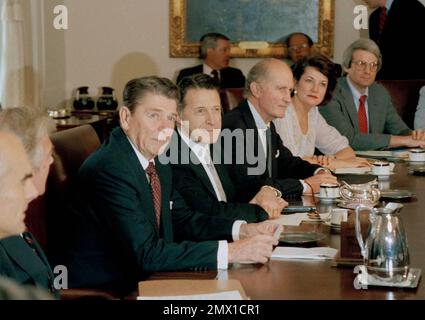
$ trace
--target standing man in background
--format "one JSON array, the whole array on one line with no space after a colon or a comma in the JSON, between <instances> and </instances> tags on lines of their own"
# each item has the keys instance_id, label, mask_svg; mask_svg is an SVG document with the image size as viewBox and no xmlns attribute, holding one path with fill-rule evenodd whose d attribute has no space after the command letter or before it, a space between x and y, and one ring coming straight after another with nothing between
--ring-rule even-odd
<instances>
[{"instance_id":1,"label":"standing man in background","mask_svg":"<svg viewBox=\"0 0 425 320\"><path fill-rule=\"evenodd\" d=\"M194 67L183 69L180 71L176 81L178 84L182 78L198 73L202 73L210 75L221 89L226 88L240 88L245 86L245 78L241 70L235 68L229 67L231 44L229 38L224 35L217 33L208 33L201 37L200 58L204 60L203 64Z\"/></svg>"},{"instance_id":2,"label":"standing man in background","mask_svg":"<svg viewBox=\"0 0 425 320\"><path fill-rule=\"evenodd\" d=\"M378 75L378 79L425 79L425 60L419 48L421 39L425 31L425 6L417 0L364 0L368 5L370 9L376 9L371 14L369 20L369 37L377 43L382 53L382 67Z\"/></svg>"}]
</instances>

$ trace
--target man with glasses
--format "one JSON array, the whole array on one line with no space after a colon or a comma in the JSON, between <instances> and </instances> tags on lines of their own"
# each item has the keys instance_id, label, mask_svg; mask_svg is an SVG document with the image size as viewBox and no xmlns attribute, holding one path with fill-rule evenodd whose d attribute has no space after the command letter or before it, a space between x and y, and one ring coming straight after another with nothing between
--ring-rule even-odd
<instances>
[{"instance_id":1,"label":"man with glasses","mask_svg":"<svg viewBox=\"0 0 425 320\"><path fill-rule=\"evenodd\" d=\"M290 58L285 61L291 66L295 64L302 59L309 56L312 52L313 40L309 36L304 33L296 32L291 34L286 38L285 43L286 47L288 51L288 57Z\"/></svg>"},{"instance_id":2,"label":"man with glasses","mask_svg":"<svg viewBox=\"0 0 425 320\"><path fill-rule=\"evenodd\" d=\"M402 120L392 104L390 95L383 86L375 82L376 75L382 63L380 51L376 43L368 39L359 39L351 44L345 51L343 57L343 69L347 76L340 79L334 93L333 100L319 110L328 123L338 129L342 135L347 137L353 149L358 150L368 150L401 147L425 147L425 133L421 130L411 130Z\"/></svg>"},{"instance_id":3,"label":"man with glasses","mask_svg":"<svg viewBox=\"0 0 425 320\"><path fill-rule=\"evenodd\" d=\"M295 66L299 61L310 56L313 52L312 47L314 43L312 39L306 34L301 32L294 32L287 37L285 41L285 45L288 51L288 55L289 59L287 58L283 60L290 66L293 71ZM341 75L342 71L341 65L335 63L336 70L335 71L339 77Z\"/></svg>"}]
</instances>

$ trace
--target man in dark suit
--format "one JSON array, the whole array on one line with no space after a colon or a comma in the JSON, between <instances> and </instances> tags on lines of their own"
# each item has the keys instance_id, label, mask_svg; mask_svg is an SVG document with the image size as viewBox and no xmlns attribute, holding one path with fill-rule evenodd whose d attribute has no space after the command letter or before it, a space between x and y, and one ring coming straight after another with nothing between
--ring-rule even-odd
<instances>
[{"instance_id":1,"label":"man in dark suit","mask_svg":"<svg viewBox=\"0 0 425 320\"><path fill-rule=\"evenodd\" d=\"M248 224L230 219L204 214L190 210L173 185L170 165L161 163L157 156L166 148L173 132L177 115L178 89L170 80L156 77L145 77L129 81L124 90L124 105L119 110L120 127L113 130L106 142L83 163L79 171L75 191L75 210L70 211L69 222L73 227L73 233L70 237L69 250L65 250L64 265L68 266L70 287L95 287L112 288L124 291L134 290L138 282L152 272L188 269L227 269L228 263L246 261L265 263L271 255L272 247L278 241L271 235L278 231L274 224ZM239 240L232 243L216 239Z\"/></svg>"},{"instance_id":2,"label":"man in dark suit","mask_svg":"<svg viewBox=\"0 0 425 320\"><path fill-rule=\"evenodd\" d=\"M425 31L424 23L425 19L425 6L417 0L365 0L371 9L375 9L371 14L369 20L369 37L379 45L382 53L382 67L378 75L378 79L425 79L425 61L419 44Z\"/></svg>"},{"instance_id":3,"label":"man in dark suit","mask_svg":"<svg viewBox=\"0 0 425 320\"><path fill-rule=\"evenodd\" d=\"M235 201L236 191L221 157L217 160L217 155L221 155L223 150L219 144L215 144L220 134L222 121L222 110L217 86L209 76L202 73L184 78L179 84L180 96L178 129L171 143L169 154L175 156L171 160L173 172L173 183L188 205L193 209L205 213L241 219L251 222L263 221L270 218L280 217L282 209L288 204L281 198L276 196L274 188L267 186L262 187L252 200L248 203L239 203Z\"/></svg>"},{"instance_id":4,"label":"man in dark suit","mask_svg":"<svg viewBox=\"0 0 425 320\"><path fill-rule=\"evenodd\" d=\"M410 147L425 146L425 136L422 130L412 131L402 120L392 104L390 95L383 86L376 83L375 78L381 64L380 52L378 46L371 39L359 39L351 44L345 51L343 57L343 67L347 75L339 80L331 101L326 105L319 108L322 115L330 125L334 126L340 133L348 138L351 147L356 150L368 150L401 147Z\"/></svg>"},{"instance_id":5,"label":"man in dark suit","mask_svg":"<svg viewBox=\"0 0 425 320\"><path fill-rule=\"evenodd\" d=\"M176 83L179 83L182 78L199 73L204 73L210 75L221 88L237 88L244 87L245 82L245 78L242 72L238 69L230 67L229 68L231 43L227 37L218 33L209 33L201 37L200 54L200 58L204 60L203 64L194 67L183 69L179 72Z\"/></svg>"},{"instance_id":6,"label":"man in dark suit","mask_svg":"<svg viewBox=\"0 0 425 320\"><path fill-rule=\"evenodd\" d=\"M42 195L45 191L45 187L50 165L53 161L52 154L52 144L48 135L52 125L52 120L43 113L34 108L24 107L20 108L12 108L3 110L0 114L0 128L9 130L19 137L25 147L32 166L32 180L37 192L37 196ZM22 233L10 236L4 239L0 240L0 274L5 275L21 284L31 284L47 290L57 295L57 292L54 287L54 276L48 261L42 249L33 235L30 232L26 231Z\"/></svg>"},{"instance_id":7,"label":"man in dark suit","mask_svg":"<svg viewBox=\"0 0 425 320\"><path fill-rule=\"evenodd\" d=\"M336 183L336 178L330 174L328 170L309 163L298 157L294 157L290 151L284 146L271 121L276 118L283 117L288 104L291 100L291 94L294 84L292 72L285 62L275 59L267 59L259 62L249 72L246 85L246 92L247 98L236 108L224 115L222 139L234 141L231 136L236 136L236 143L233 143L232 155L233 161L232 178L236 183L239 195L244 198L251 197L258 188L265 183L269 184L280 190L285 197L299 196L303 193L319 192L321 183ZM241 151L245 150L241 156Z\"/></svg>"}]
</instances>

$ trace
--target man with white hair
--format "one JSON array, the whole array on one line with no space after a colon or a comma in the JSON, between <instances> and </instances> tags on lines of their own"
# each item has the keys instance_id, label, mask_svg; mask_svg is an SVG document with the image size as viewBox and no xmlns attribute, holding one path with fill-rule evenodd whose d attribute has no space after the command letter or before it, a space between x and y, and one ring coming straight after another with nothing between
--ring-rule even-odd
<instances>
[{"instance_id":1,"label":"man with white hair","mask_svg":"<svg viewBox=\"0 0 425 320\"><path fill-rule=\"evenodd\" d=\"M21 141L31 162L30 170L31 178L34 184L35 190L33 198L44 193L46 181L50 165L53 161L52 154L52 144L48 136L49 130L49 118L38 110L33 108L14 108L3 110L0 114L0 128L14 133ZM56 292L53 286L53 273L46 257L37 241L30 232L26 231L25 223L23 221L21 230L0 241L0 274L12 278L20 284L31 284L49 290L55 294ZM15 159L15 163L21 160ZM26 212L26 205L23 211Z\"/></svg>"}]
</instances>

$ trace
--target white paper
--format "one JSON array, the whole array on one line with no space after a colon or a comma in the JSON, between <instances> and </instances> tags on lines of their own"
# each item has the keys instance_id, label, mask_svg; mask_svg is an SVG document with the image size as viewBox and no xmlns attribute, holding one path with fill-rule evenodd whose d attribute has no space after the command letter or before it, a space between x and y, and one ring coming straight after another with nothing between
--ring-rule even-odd
<instances>
[{"instance_id":1,"label":"white paper","mask_svg":"<svg viewBox=\"0 0 425 320\"><path fill-rule=\"evenodd\" d=\"M322 260L333 259L337 253L338 250L333 248L327 247L304 248L292 247L276 247L272 254L271 258L272 260L293 259L301 259L318 260Z\"/></svg>"},{"instance_id":2,"label":"white paper","mask_svg":"<svg viewBox=\"0 0 425 320\"><path fill-rule=\"evenodd\" d=\"M286 226L299 226L303 220L308 220L308 218L307 213L294 213L296 214L292 214L282 215L278 218L270 221L274 223Z\"/></svg>"},{"instance_id":3,"label":"white paper","mask_svg":"<svg viewBox=\"0 0 425 320\"><path fill-rule=\"evenodd\" d=\"M239 291L235 290L231 291L225 291L217 293L190 295L163 296L138 296L136 300L243 300L241 295Z\"/></svg>"},{"instance_id":4,"label":"white paper","mask_svg":"<svg viewBox=\"0 0 425 320\"><path fill-rule=\"evenodd\" d=\"M393 152L391 151L386 151L372 150L370 151L355 151L356 155L368 157L391 157L393 156Z\"/></svg>"},{"instance_id":5,"label":"white paper","mask_svg":"<svg viewBox=\"0 0 425 320\"><path fill-rule=\"evenodd\" d=\"M350 167L348 168L338 168L334 170L335 174L362 174L369 173L371 170L372 169L368 167L364 167L358 168Z\"/></svg>"}]
</instances>

